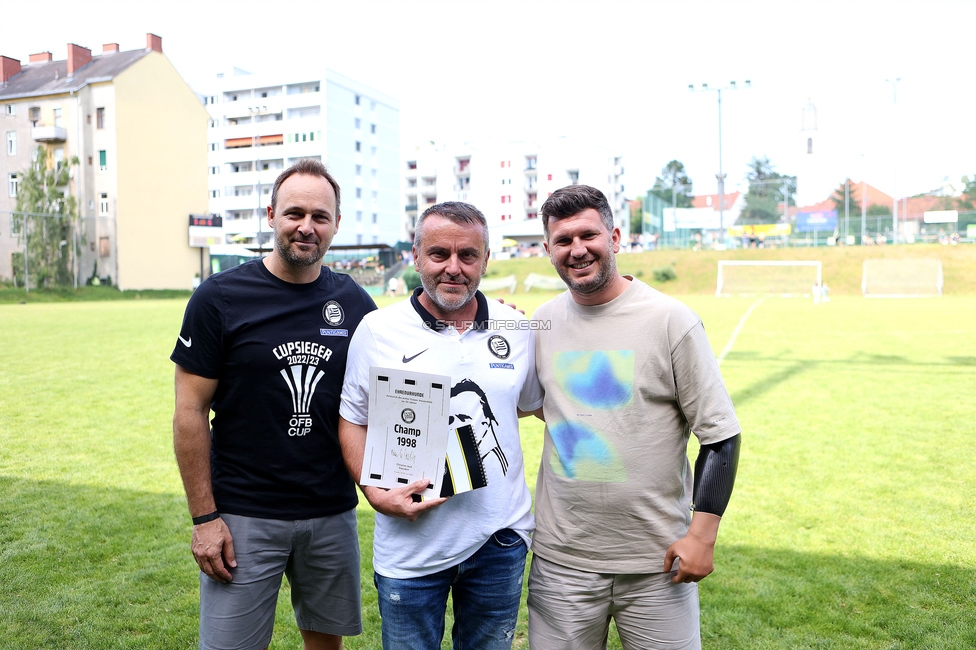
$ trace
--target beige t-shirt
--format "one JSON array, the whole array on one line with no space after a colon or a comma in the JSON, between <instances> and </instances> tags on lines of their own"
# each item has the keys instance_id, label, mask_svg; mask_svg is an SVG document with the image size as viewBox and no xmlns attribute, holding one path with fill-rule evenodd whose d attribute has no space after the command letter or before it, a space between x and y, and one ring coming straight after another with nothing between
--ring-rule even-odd
<instances>
[{"instance_id":1,"label":"beige t-shirt","mask_svg":"<svg viewBox=\"0 0 976 650\"><path fill-rule=\"evenodd\" d=\"M693 477L686 449L692 431L703 444L713 444L740 433L740 427L700 319L689 307L630 277L631 284L624 293L606 304L589 307L576 304L568 291L538 308L533 319L539 322L536 343L537 370L545 393L544 411L547 424L535 503L537 525L532 550L547 560L577 569L605 573L662 573L667 547L686 534L690 521Z\"/></svg>"}]
</instances>

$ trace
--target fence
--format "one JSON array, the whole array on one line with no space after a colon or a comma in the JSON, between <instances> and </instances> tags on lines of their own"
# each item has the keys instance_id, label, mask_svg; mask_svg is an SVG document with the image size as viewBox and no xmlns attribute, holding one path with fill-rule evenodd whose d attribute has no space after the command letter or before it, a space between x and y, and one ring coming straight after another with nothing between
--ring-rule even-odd
<instances>
[{"instance_id":1,"label":"fence","mask_svg":"<svg viewBox=\"0 0 976 650\"><path fill-rule=\"evenodd\" d=\"M851 215L849 220L841 216L836 230L799 232L783 224L762 224L728 227L726 242L727 248L772 247L812 247L842 245L890 245L894 243L893 219L890 215L868 216L865 220L863 229L860 215ZM916 220L904 220L899 222L898 244L929 243L957 244L962 243L976 243L976 211L959 212L958 223L926 224ZM644 235L632 237L631 250L705 248L713 248L720 241L719 232L700 229L678 229L666 232L650 219L646 219Z\"/></svg>"},{"instance_id":2,"label":"fence","mask_svg":"<svg viewBox=\"0 0 976 650\"><path fill-rule=\"evenodd\" d=\"M86 284L112 284L117 275L116 223L112 217L89 217L73 218L58 214L0 211L0 281L28 291L39 287L58 288L76 287Z\"/></svg>"}]
</instances>

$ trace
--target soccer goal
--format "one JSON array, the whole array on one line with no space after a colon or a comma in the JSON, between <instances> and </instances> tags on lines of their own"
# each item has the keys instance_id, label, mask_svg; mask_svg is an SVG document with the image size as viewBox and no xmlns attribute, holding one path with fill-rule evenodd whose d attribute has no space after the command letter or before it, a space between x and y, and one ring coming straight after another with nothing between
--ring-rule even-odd
<instances>
[{"instance_id":1,"label":"soccer goal","mask_svg":"<svg viewBox=\"0 0 976 650\"><path fill-rule=\"evenodd\" d=\"M812 297L819 302L822 283L822 263L818 261L771 261L719 260L718 265L716 296L751 295L761 295L785 297Z\"/></svg>"},{"instance_id":2,"label":"soccer goal","mask_svg":"<svg viewBox=\"0 0 976 650\"><path fill-rule=\"evenodd\" d=\"M515 292L517 285L517 279L515 274L498 278L483 278L480 283L479 288L484 293L493 292L507 289L510 294Z\"/></svg>"},{"instance_id":3,"label":"soccer goal","mask_svg":"<svg viewBox=\"0 0 976 650\"><path fill-rule=\"evenodd\" d=\"M916 258L914 259L866 259L863 264L862 283L862 292L865 297L896 298L919 297L934 297L942 295L943 287L943 272L940 259Z\"/></svg>"}]
</instances>

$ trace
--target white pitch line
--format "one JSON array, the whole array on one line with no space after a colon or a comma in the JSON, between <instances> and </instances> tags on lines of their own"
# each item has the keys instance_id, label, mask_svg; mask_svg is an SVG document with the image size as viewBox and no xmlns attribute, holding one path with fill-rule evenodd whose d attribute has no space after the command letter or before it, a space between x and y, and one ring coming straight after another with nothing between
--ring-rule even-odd
<instances>
[{"instance_id":1,"label":"white pitch line","mask_svg":"<svg viewBox=\"0 0 976 650\"><path fill-rule=\"evenodd\" d=\"M727 344L717 359L718 364L721 364L725 357L731 350L735 342L738 335L744 326L746 321L756 307L757 307L763 302L764 297L752 304L742 317L733 332Z\"/></svg>"}]
</instances>

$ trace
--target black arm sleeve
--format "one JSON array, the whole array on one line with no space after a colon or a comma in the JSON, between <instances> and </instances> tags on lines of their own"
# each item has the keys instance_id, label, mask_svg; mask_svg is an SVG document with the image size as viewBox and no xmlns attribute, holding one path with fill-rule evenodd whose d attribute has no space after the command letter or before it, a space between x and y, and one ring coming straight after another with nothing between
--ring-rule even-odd
<instances>
[{"instance_id":1,"label":"black arm sleeve","mask_svg":"<svg viewBox=\"0 0 976 650\"><path fill-rule=\"evenodd\" d=\"M732 437L714 444L702 446L695 464L693 495L694 510L722 516L729 502L734 485L738 462L741 434Z\"/></svg>"}]
</instances>

